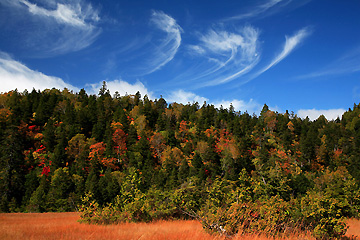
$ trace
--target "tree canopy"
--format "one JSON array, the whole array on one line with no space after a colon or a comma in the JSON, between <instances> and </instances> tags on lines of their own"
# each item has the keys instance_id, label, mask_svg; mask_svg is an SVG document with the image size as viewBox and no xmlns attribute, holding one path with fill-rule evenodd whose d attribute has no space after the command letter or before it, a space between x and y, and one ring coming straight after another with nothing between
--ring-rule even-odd
<instances>
[{"instance_id":1,"label":"tree canopy","mask_svg":"<svg viewBox=\"0 0 360 240\"><path fill-rule=\"evenodd\" d=\"M357 217L360 204L360 194L358 189L360 178L360 106L356 104L338 120L329 121L323 115L314 121L300 118L293 114L273 112L265 105L259 116L238 112L233 109L217 109L213 105L194 103L185 105L176 103L169 104L162 98L154 100L139 95L111 96L104 83L98 95L88 95L83 88L79 93L55 89L20 93L16 91L0 94L0 211L13 212L74 211L81 207L84 221L109 223L118 221L143 220L196 216L206 224L223 224L228 233L236 232L235 228L240 224L244 228L257 231L272 226L271 230L282 231L286 226L279 223L289 219L307 222L316 234L332 236L343 234L342 217ZM335 220L330 224L316 225L326 217ZM91 214L101 209L104 218L95 218ZM249 215L251 219L242 218L234 213ZM282 210L289 213L283 216L277 213ZM256 226L249 224L254 219L258 220ZM267 219L270 213L278 218ZM325 213L318 209L330 209ZM115 216L116 211L122 213Z\"/></svg>"}]
</instances>

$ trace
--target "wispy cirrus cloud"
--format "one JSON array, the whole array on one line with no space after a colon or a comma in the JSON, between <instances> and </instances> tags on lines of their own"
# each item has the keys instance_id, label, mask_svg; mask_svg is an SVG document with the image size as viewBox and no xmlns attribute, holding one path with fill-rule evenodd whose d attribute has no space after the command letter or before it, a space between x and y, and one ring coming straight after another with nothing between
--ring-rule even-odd
<instances>
[{"instance_id":1,"label":"wispy cirrus cloud","mask_svg":"<svg viewBox=\"0 0 360 240\"><path fill-rule=\"evenodd\" d=\"M182 29L177 23L175 19L161 11L153 11L150 21L150 23L158 29L165 33L165 37L160 39L155 39L156 43L152 47L152 55L147 63L149 69L145 74L149 74L158 70L164 66L173 59L177 52L181 44L181 35Z\"/></svg>"},{"instance_id":2,"label":"wispy cirrus cloud","mask_svg":"<svg viewBox=\"0 0 360 240\"><path fill-rule=\"evenodd\" d=\"M114 69L114 66L121 66L126 65L126 68L121 69L121 75L127 78L142 77L155 72L161 69L174 59L182 43L182 28L173 17L161 11L157 11L153 10L150 16L146 16L142 19L134 22L134 25L129 33L129 37L123 38L119 38L119 42L109 47L113 49L110 54L107 54L110 59L105 67L105 71Z\"/></svg>"},{"instance_id":3,"label":"wispy cirrus cloud","mask_svg":"<svg viewBox=\"0 0 360 240\"><path fill-rule=\"evenodd\" d=\"M17 38L18 49L24 51L27 56L46 57L80 50L85 48L92 44L100 33L101 29L97 25L100 20L100 18L97 10L93 8L91 4L80 0L69 1L61 0L43 2L39 0L35 1L23 0L4 0L3 5L9 9L11 17L8 23L10 31L14 30L11 25L15 26L21 22L22 28L21 37Z\"/></svg>"},{"instance_id":4,"label":"wispy cirrus cloud","mask_svg":"<svg viewBox=\"0 0 360 240\"><path fill-rule=\"evenodd\" d=\"M268 0L262 4L257 6L245 13L242 13L238 15L225 19L225 21L236 20L241 20L243 19L255 17L267 11L282 2L286 2L286 4L292 1L292 0L288 1L282 0Z\"/></svg>"},{"instance_id":5,"label":"wispy cirrus cloud","mask_svg":"<svg viewBox=\"0 0 360 240\"><path fill-rule=\"evenodd\" d=\"M268 65L259 71L253 76L252 75L252 79L255 78L268 70L276 65L289 55L297 46L303 42L305 38L311 34L311 30L308 28L303 28L297 32L292 36L285 36L286 40L282 50Z\"/></svg>"},{"instance_id":6,"label":"wispy cirrus cloud","mask_svg":"<svg viewBox=\"0 0 360 240\"><path fill-rule=\"evenodd\" d=\"M226 18L223 20L224 22L240 20L245 20L253 18L261 18L273 15L280 11L282 11L286 8L287 10L294 9L306 4L312 0L293 1L295 0L263 0L262 3L252 7L245 9L245 11L234 16ZM256 3L259 1L251 1Z\"/></svg>"},{"instance_id":7,"label":"wispy cirrus cloud","mask_svg":"<svg viewBox=\"0 0 360 240\"><path fill-rule=\"evenodd\" d=\"M328 65L321 69L317 71L297 77L299 79L314 78L319 77L336 75L349 74L353 73L360 72L360 47L356 47L358 48L353 49L348 53L345 54Z\"/></svg>"},{"instance_id":8,"label":"wispy cirrus cloud","mask_svg":"<svg viewBox=\"0 0 360 240\"><path fill-rule=\"evenodd\" d=\"M80 3L71 4L65 5L67 4L57 3L56 5L56 9L50 10L43 8L26 0L18 0L22 3L28 7L29 12L35 15L50 18L52 18L58 22L58 23L70 25L75 27L84 28L91 28L94 26L89 22L93 21L96 22L100 20L97 11L94 11L91 5L87 5L84 7L81 6Z\"/></svg>"},{"instance_id":9,"label":"wispy cirrus cloud","mask_svg":"<svg viewBox=\"0 0 360 240\"><path fill-rule=\"evenodd\" d=\"M66 83L60 78L46 75L40 72L33 70L29 68L25 65L11 58L8 54L0 52L0 77L1 81L0 88L0 92L6 92L17 89L20 91L24 91L26 88L29 92L34 88L38 90L51 89L53 88L62 89L66 88L72 90L78 91L79 89L75 87L70 84Z\"/></svg>"},{"instance_id":10,"label":"wispy cirrus cloud","mask_svg":"<svg viewBox=\"0 0 360 240\"><path fill-rule=\"evenodd\" d=\"M190 79L199 81L198 87L213 86L229 82L249 72L257 63L260 57L259 42L259 37L260 31L251 26L246 26L233 32L222 29L219 30L211 29L205 34L199 36L199 45L190 45L188 48L193 55L196 54L200 59L200 66L190 74L196 75Z\"/></svg>"}]
</instances>

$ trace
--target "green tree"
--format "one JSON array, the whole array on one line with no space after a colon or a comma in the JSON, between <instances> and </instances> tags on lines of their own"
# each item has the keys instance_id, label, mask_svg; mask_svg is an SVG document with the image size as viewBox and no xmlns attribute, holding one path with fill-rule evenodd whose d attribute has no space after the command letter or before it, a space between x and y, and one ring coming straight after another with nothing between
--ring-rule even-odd
<instances>
[{"instance_id":1,"label":"green tree","mask_svg":"<svg viewBox=\"0 0 360 240\"><path fill-rule=\"evenodd\" d=\"M47 194L46 199L48 207L48 210L53 211L61 211L59 212L68 211L75 211L75 205L69 197L70 193L74 190L74 185L73 183L67 167L63 168L59 168L55 170L51 177L51 181L48 193Z\"/></svg>"},{"instance_id":2,"label":"green tree","mask_svg":"<svg viewBox=\"0 0 360 240\"><path fill-rule=\"evenodd\" d=\"M27 212L42 212L47 211L47 208L46 195L48 191L49 187L49 182L46 175L45 177L45 175L41 177L40 184L37 188L32 194L28 204L26 208Z\"/></svg>"},{"instance_id":3,"label":"green tree","mask_svg":"<svg viewBox=\"0 0 360 240\"><path fill-rule=\"evenodd\" d=\"M22 200L23 195L25 191L24 187L25 179L25 172L23 168L24 157L22 153L23 149L23 144L22 139L25 139L18 131L16 127L11 127L13 128L8 128L5 132L5 138L1 141L0 150L0 190L1 194L0 203L0 211L6 212L9 210L8 207L9 202L14 198L16 202L16 205L20 205Z\"/></svg>"}]
</instances>

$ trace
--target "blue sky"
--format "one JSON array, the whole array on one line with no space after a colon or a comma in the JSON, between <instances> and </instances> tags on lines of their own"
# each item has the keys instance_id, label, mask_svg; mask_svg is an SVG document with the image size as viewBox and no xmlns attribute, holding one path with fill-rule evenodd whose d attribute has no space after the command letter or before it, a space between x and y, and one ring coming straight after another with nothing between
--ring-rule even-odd
<instances>
[{"instance_id":1,"label":"blue sky","mask_svg":"<svg viewBox=\"0 0 360 240\"><path fill-rule=\"evenodd\" d=\"M329 119L335 118L360 100L360 0L339 1L335 0L244 0L240 1L190 0L175 1L157 0L150 1L126 0L119 1L113 0L0 0L0 93L17 88L20 92L25 89L67 88L76 92L83 88L90 94L96 94L105 79L112 94L117 91L122 95L141 92L142 96L146 94L152 99L163 97L170 103L175 101L185 103L197 101L202 105L204 101L210 104L227 107L232 103L236 110L258 114L265 103L273 110L280 112L292 111L299 116L315 119L322 113Z\"/></svg>"}]
</instances>

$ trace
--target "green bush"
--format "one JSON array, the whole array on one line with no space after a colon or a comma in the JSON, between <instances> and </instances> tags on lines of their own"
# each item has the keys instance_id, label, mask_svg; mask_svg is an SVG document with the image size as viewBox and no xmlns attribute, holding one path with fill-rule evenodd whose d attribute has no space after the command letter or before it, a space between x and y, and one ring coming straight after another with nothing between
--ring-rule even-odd
<instances>
[{"instance_id":1,"label":"green bush","mask_svg":"<svg viewBox=\"0 0 360 240\"><path fill-rule=\"evenodd\" d=\"M313 232L314 237L321 239L333 238L337 238L345 235L347 229L346 225L344 221L345 219L342 214L343 208L345 207L345 203L340 201L336 199L320 193L310 192L301 199L300 207L300 219L304 228Z\"/></svg>"},{"instance_id":2,"label":"green bush","mask_svg":"<svg viewBox=\"0 0 360 240\"><path fill-rule=\"evenodd\" d=\"M274 235L285 232L287 229L294 228L295 223L292 219L290 212L290 204L277 196L275 196L265 200L261 200L244 202L233 202L232 204L219 208L215 211L204 211L200 212L204 228L208 229L212 232L220 232L229 235L234 235L239 232L244 233L260 232L269 235Z\"/></svg>"},{"instance_id":3,"label":"green bush","mask_svg":"<svg viewBox=\"0 0 360 240\"><path fill-rule=\"evenodd\" d=\"M101 220L99 216L99 211L101 211L101 210L98 203L93 199L93 194L90 192L89 191L82 199L82 204L79 206L80 218L79 222L84 223L94 223L96 224L101 222Z\"/></svg>"},{"instance_id":4,"label":"green bush","mask_svg":"<svg viewBox=\"0 0 360 240\"><path fill-rule=\"evenodd\" d=\"M212 181L210 179L204 188L200 188L196 178L191 178L180 187L172 192L163 191L151 187L146 193L139 189L141 178L133 168L132 173L126 177L121 186L121 193L113 201L102 207L93 199L91 193L87 194L82 200L82 204L80 208L82 222L98 224L105 224L127 222L149 221L190 216L198 219L206 230L212 233L218 233L229 236L241 233L259 233L271 236L299 231L309 231L318 239L340 238L345 235L347 228L344 221L345 217L358 217L359 193L357 185L343 168L333 172L326 170L324 174L314 179L314 187L303 196L286 200L279 195L269 196L264 195L256 200L256 186L253 186L250 178L243 170L238 181L231 181L218 178Z\"/></svg>"}]
</instances>

